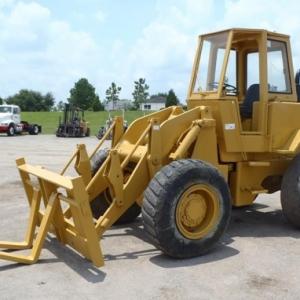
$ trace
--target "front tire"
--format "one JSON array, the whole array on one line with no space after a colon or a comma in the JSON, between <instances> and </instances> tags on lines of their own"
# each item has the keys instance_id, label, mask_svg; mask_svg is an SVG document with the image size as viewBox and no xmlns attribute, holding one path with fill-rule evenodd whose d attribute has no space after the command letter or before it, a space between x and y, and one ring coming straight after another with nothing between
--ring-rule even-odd
<instances>
[{"instance_id":1,"label":"front tire","mask_svg":"<svg viewBox=\"0 0 300 300\"><path fill-rule=\"evenodd\" d=\"M292 161L289 167L285 173L282 180L281 189L281 201L282 209L283 213L290 223L299 228L300 228L300 155L297 155Z\"/></svg>"},{"instance_id":2,"label":"front tire","mask_svg":"<svg viewBox=\"0 0 300 300\"><path fill-rule=\"evenodd\" d=\"M7 135L10 136L14 136L16 132L15 129L14 125L10 125L7 131Z\"/></svg>"},{"instance_id":3,"label":"front tire","mask_svg":"<svg viewBox=\"0 0 300 300\"><path fill-rule=\"evenodd\" d=\"M145 230L153 244L167 255L178 258L187 258L201 255L207 252L218 242L228 225L231 213L231 208L230 193L226 181L216 168L209 164L198 160L188 159L173 162L160 170L151 181L144 194L144 199L142 207L142 214Z\"/></svg>"}]
</instances>

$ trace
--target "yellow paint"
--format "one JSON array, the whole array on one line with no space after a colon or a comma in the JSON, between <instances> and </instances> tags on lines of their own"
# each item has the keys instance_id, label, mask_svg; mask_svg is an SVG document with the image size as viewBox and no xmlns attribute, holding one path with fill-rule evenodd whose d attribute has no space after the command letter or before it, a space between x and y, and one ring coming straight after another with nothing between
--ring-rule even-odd
<instances>
[{"instance_id":1,"label":"yellow paint","mask_svg":"<svg viewBox=\"0 0 300 300\"><path fill-rule=\"evenodd\" d=\"M213 230L217 223L217 221L220 216L220 207L217 194L210 186L202 184L198 184L192 186L185 191L181 197L177 205L176 210L176 224L178 229L182 235L189 239L199 239L203 237Z\"/></svg>"}]
</instances>

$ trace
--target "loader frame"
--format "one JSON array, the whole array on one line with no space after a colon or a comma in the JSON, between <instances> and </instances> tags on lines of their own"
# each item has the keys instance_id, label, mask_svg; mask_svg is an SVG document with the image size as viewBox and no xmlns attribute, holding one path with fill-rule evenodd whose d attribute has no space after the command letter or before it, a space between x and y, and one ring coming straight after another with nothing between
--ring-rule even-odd
<instances>
[{"instance_id":1,"label":"loader frame","mask_svg":"<svg viewBox=\"0 0 300 300\"><path fill-rule=\"evenodd\" d=\"M101 266L105 263L98 240L134 202L141 204L143 192L148 183L158 170L169 161L185 157L191 146L199 140L215 135L215 123L209 110L205 107L198 107L185 113L180 107L171 107L164 110L136 120L124 134L123 117L116 117L112 125L89 156L83 144L78 145L77 149L59 174L44 169L38 166L33 166L26 164L23 158L17 160L17 165L28 200L30 211L28 226L24 241L19 243L4 241L0 243L0 248L14 250L32 249L28 256L11 253L0 252L0 258L20 263L31 264L38 260L43 244L48 233L55 234L60 243L67 244L93 262L94 266ZM93 221L90 202L108 188L113 196L112 203L102 216ZM110 134L113 135L111 152L105 162L97 172L92 177L90 161ZM227 173L227 166L218 165L216 153L209 152L204 146L193 150L192 157L204 156L223 170L225 177ZM166 136L170 137L169 127L185 127L183 135L180 130L174 130L172 140L168 144L168 148L163 148L162 143ZM75 178L63 176L72 164L80 176ZM216 137L211 142L212 147L217 148ZM136 164L132 169L127 166L132 163ZM32 179L37 178L37 185ZM173 147L174 142L178 147ZM67 204L66 209L63 203ZM42 202L44 206L42 210Z\"/></svg>"},{"instance_id":2,"label":"loader frame","mask_svg":"<svg viewBox=\"0 0 300 300\"><path fill-rule=\"evenodd\" d=\"M188 111L184 111L181 107L170 107L135 120L124 133L123 117L117 117L89 156L84 145L78 145L76 151L59 174L26 164L24 159L18 159L17 164L30 207L30 214L28 227L24 242L18 243L0 242L0 248L21 249L32 249L29 256L16 255L12 253L0 252L0 258L23 263L33 263L38 259L44 241L48 232L56 235L58 240L70 246L90 260L97 266L102 266L104 261L98 239L135 203L142 206L144 193L152 180L164 167L173 166L172 161L189 160L191 164L201 161L206 163L206 169L215 170L207 173L224 182L229 195L225 200L230 204L229 188L232 206L245 206L251 204L260 193L273 193L281 188L282 177L294 158L300 152L300 125L299 121L300 105L297 101L295 84L291 80L289 93L273 93L268 90L267 67L268 40L274 40L285 43L286 50L284 59L288 67L290 81L293 74L290 45L288 36L261 30L231 29L226 31L202 36L199 41L188 96ZM194 89L197 77L204 39L226 34L227 38L223 46L224 56L216 89L206 91ZM242 118L240 108L243 103L247 89L246 80L245 56L255 49L259 56L259 100L253 104L253 113L251 118ZM236 94L226 94L226 70L231 49L239 50ZM206 206L203 199L205 194L218 195L213 186L210 192L209 186L202 183L196 185L199 189L190 198L186 196L184 202L189 204L198 203L204 210ZM109 154L96 171L92 173L92 160L105 141L112 134L111 148ZM93 219L90 202L103 200L96 198L107 192L111 198L109 206L97 219ZM192 209L186 209L187 217L193 216L186 223L191 224L201 219L201 213L194 218ZM66 176L66 172L73 163L79 177ZM209 58L211 65L207 76L212 78L212 70L217 68L211 54ZM226 223L229 219L230 213L225 213ZM185 209L187 205L181 209L179 216ZM37 185L31 178L37 178ZM220 200L214 198L215 204Z\"/></svg>"}]
</instances>

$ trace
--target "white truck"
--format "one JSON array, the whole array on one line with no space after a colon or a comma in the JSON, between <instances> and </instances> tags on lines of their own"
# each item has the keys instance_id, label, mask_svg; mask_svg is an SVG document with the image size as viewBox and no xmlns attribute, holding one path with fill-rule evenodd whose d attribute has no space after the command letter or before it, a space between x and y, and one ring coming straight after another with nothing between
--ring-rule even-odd
<instances>
[{"instance_id":1,"label":"white truck","mask_svg":"<svg viewBox=\"0 0 300 300\"><path fill-rule=\"evenodd\" d=\"M36 135L41 132L41 126L37 124L30 124L26 121L21 121L21 115L20 117L21 112L20 107L15 105L0 105L0 133L5 133L9 136L13 136L16 134L28 133L32 135Z\"/></svg>"}]
</instances>

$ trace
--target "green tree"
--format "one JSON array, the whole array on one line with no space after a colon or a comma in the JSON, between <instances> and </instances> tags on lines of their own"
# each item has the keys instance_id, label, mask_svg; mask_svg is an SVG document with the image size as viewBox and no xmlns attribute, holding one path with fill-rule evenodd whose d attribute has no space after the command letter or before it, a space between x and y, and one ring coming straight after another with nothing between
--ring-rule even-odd
<instances>
[{"instance_id":1,"label":"green tree","mask_svg":"<svg viewBox=\"0 0 300 300\"><path fill-rule=\"evenodd\" d=\"M68 102L72 105L80 108L84 110L88 110L88 109L92 108L97 98L99 99L98 95L95 92L95 88L90 84L86 78L81 78L76 82L74 86L70 91L70 97L68 98Z\"/></svg>"},{"instance_id":2,"label":"green tree","mask_svg":"<svg viewBox=\"0 0 300 300\"><path fill-rule=\"evenodd\" d=\"M166 107L172 106L174 105L178 105L179 103L179 101L176 95L173 90L172 88L168 93L166 100Z\"/></svg>"},{"instance_id":3,"label":"green tree","mask_svg":"<svg viewBox=\"0 0 300 300\"><path fill-rule=\"evenodd\" d=\"M57 111L63 111L64 110L65 104L63 101L59 101L56 106Z\"/></svg>"},{"instance_id":4,"label":"green tree","mask_svg":"<svg viewBox=\"0 0 300 300\"><path fill-rule=\"evenodd\" d=\"M132 93L133 97L133 102L136 109L138 109L141 103L146 102L146 99L147 101L149 95L148 91L149 87L146 83L146 79L144 78L140 78L136 81L134 81L134 92Z\"/></svg>"},{"instance_id":5,"label":"green tree","mask_svg":"<svg viewBox=\"0 0 300 300\"><path fill-rule=\"evenodd\" d=\"M168 94L169 93L165 93L159 92L161 93L154 94L150 96L150 100L152 97L162 97L167 98Z\"/></svg>"},{"instance_id":6,"label":"green tree","mask_svg":"<svg viewBox=\"0 0 300 300\"><path fill-rule=\"evenodd\" d=\"M112 102L113 111L115 108L116 104L119 99L119 95L122 88L118 86L113 82L112 82L110 87L106 90L106 99L107 103Z\"/></svg>"},{"instance_id":7,"label":"green tree","mask_svg":"<svg viewBox=\"0 0 300 300\"><path fill-rule=\"evenodd\" d=\"M48 111L50 111L53 106L54 106L55 102L54 98L52 94L52 93L49 92L44 95L46 96L43 96L43 104L45 108L47 108Z\"/></svg>"},{"instance_id":8,"label":"green tree","mask_svg":"<svg viewBox=\"0 0 300 300\"><path fill-rule=\"evenodd\" d=\"M3 100L0 96L0 105L4 104L3 103Z\"/></svg>"},{"instance_id":9,"label":"green tree","mask_svg":"<svg viewBox=\"0 0 300 300\"><path fill-rule=\"evenodd\" d=\"M20 106L21 110L26 111L50 111L54 104L55 103L53 95L50 93L43 95L39 92L30 90L22 89L16 94L7 98L6 101L7 104L14 104Z\"/></svg>"},{"instance_id":10,"label":"green tree","mask_svg":"<svg viewBox=\"0 0 300 300\"><path fill-rule=\"evenodd\" d=\"M97 96L94 101L94 102L92 106L92 110L95 111L102 111L104 110L104 106L101 102L98 96Z\"/></svg>"}]
</instances>

